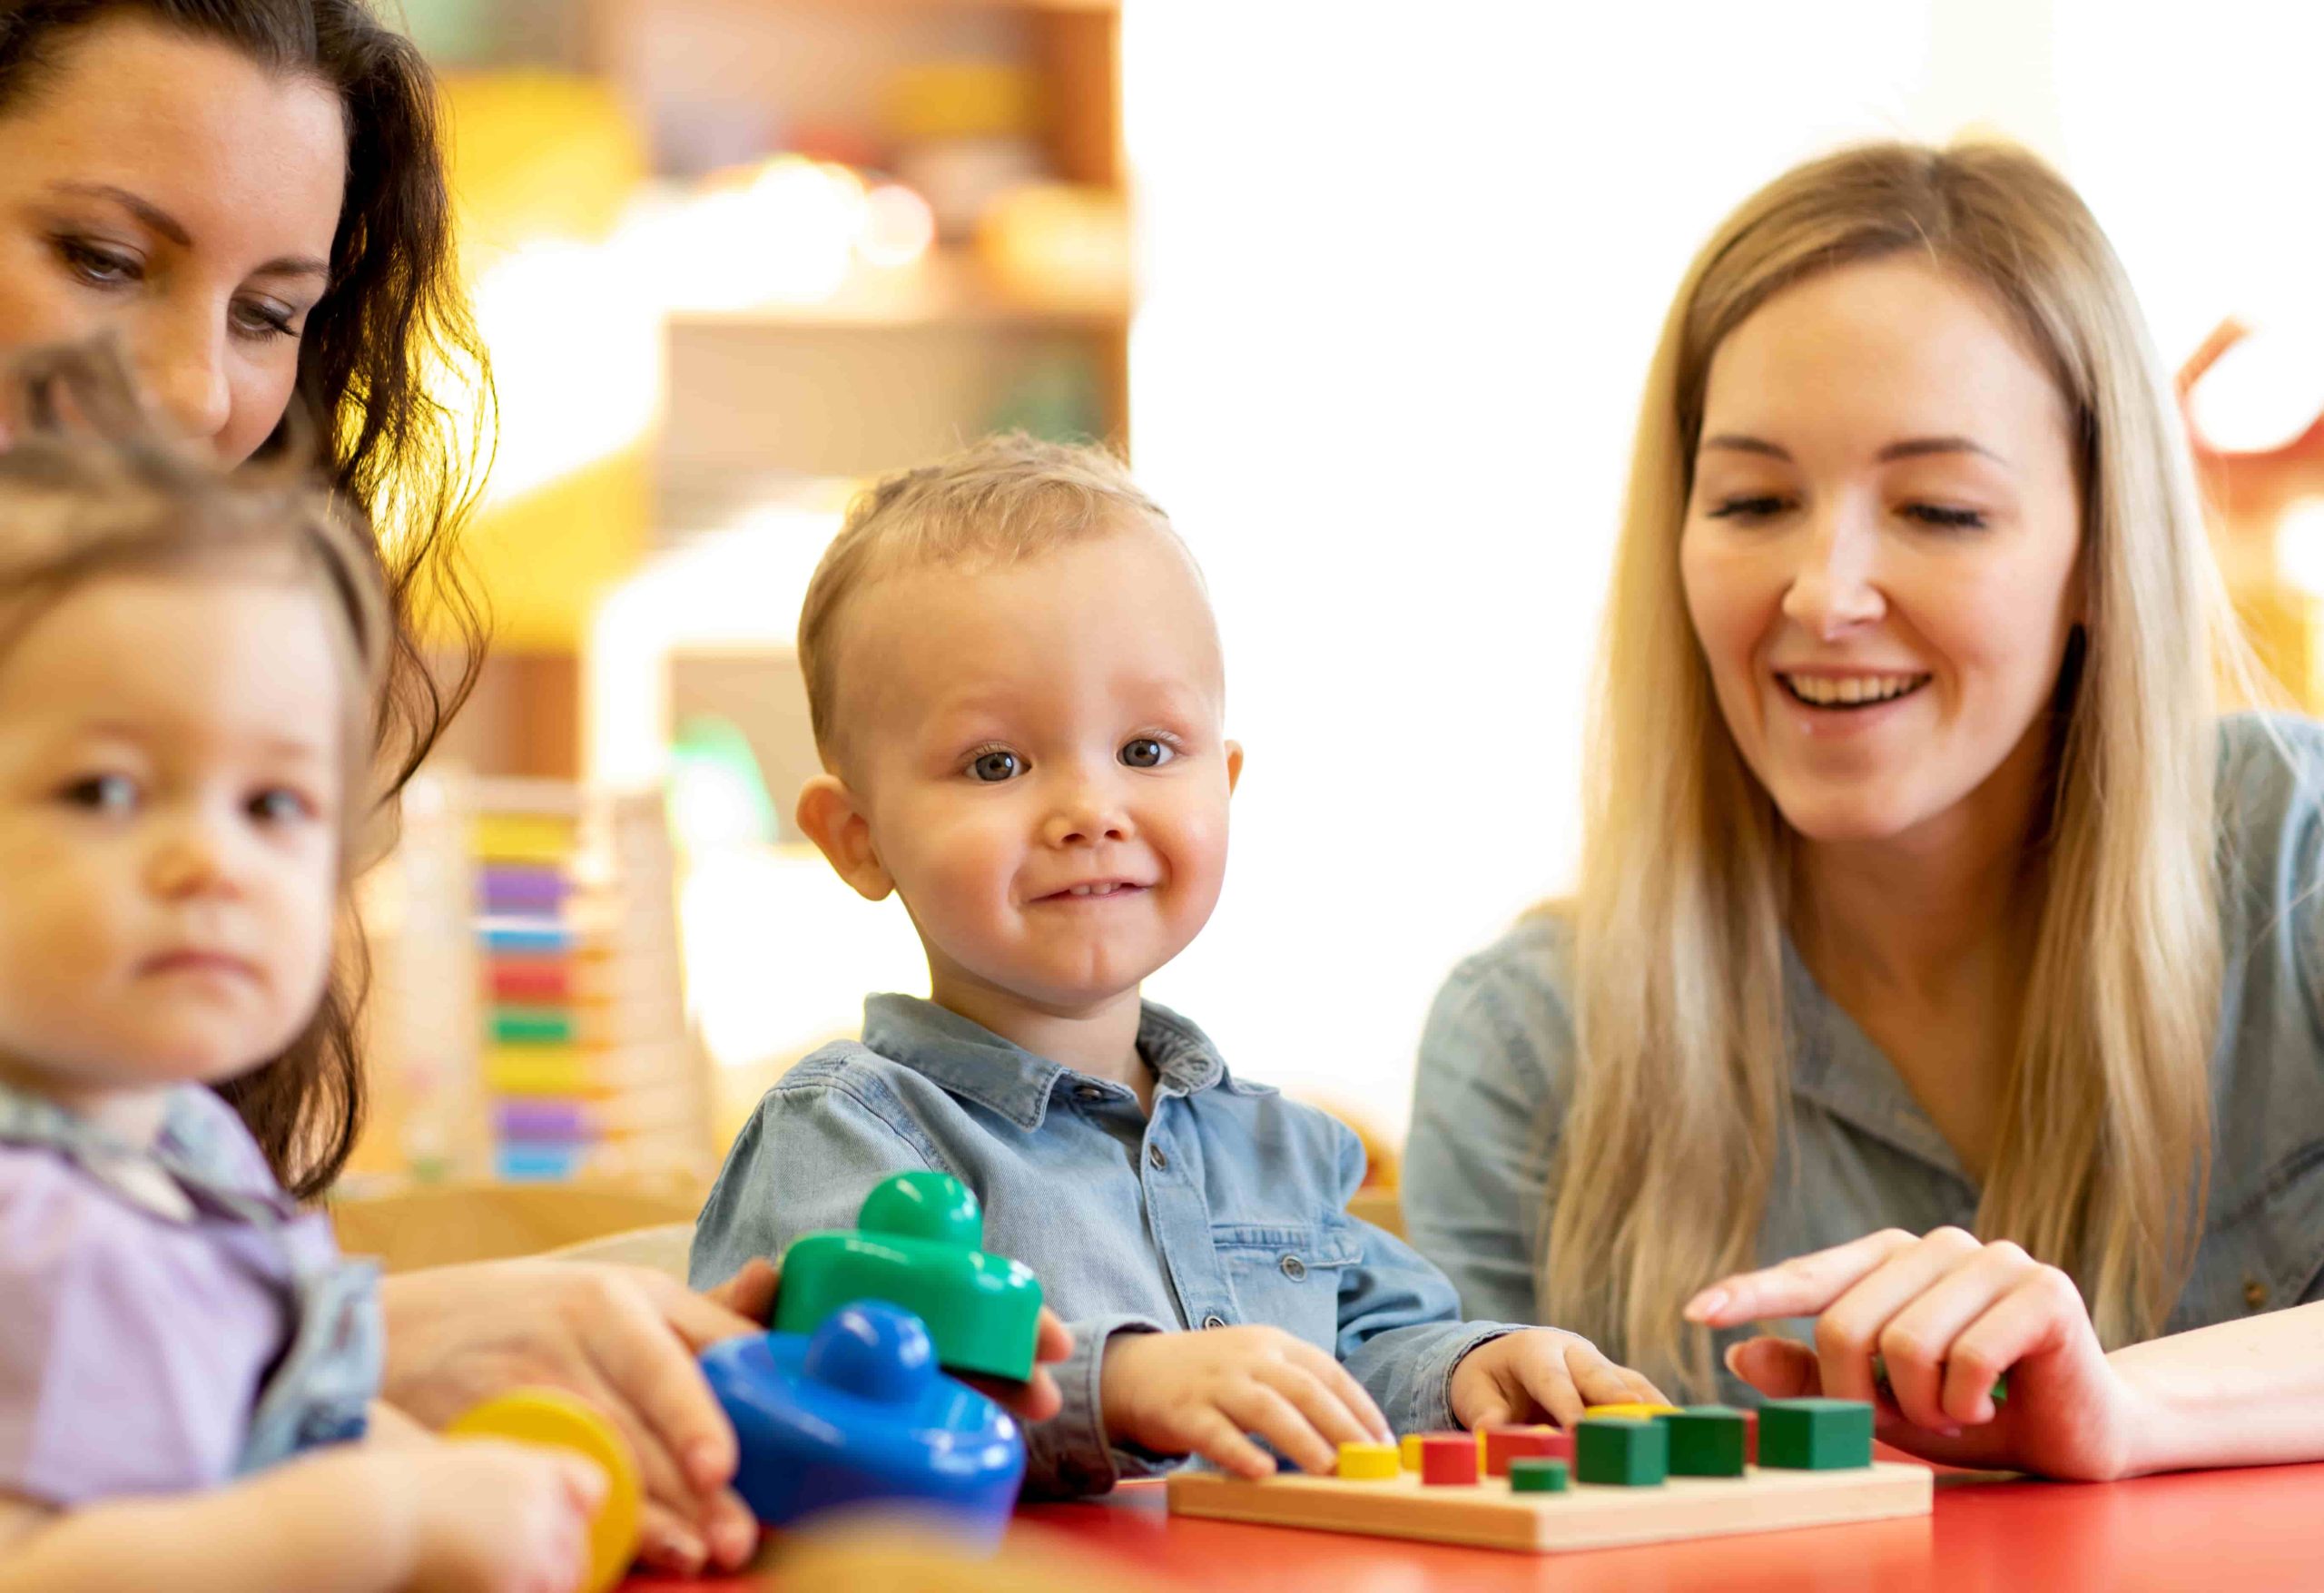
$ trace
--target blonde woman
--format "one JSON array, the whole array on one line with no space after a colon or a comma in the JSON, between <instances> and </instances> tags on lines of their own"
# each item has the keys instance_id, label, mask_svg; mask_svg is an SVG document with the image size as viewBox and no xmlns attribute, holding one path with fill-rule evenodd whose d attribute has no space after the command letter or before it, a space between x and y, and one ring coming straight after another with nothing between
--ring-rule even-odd
<instances>
[{"instance_id":1,"label":"blonde woman","mask_svg":"<svg viewBox=\"0 0 2324 1593\"><path fill-rule=\"evenodd\" d=\"M1703 249L1682 286L1648 379L1607 627L1578 900L1537 915L1454 972L1423 1039L1405 1195L1413 1239L1453 1276L1471 1314L1568 1323L1651 1376L1709 1392L1720 1348L1735 1390L1881 1399L1882 1437L1935 1458L2085 1477L2324 1456L2324 726L2216 712L2213 682L2247 678L2208 552L2176 412L2117 260L2079 197L2040 162L2014 149L1877 144L1803 165L1748 201Z\"/></svg>"}]
</instances>

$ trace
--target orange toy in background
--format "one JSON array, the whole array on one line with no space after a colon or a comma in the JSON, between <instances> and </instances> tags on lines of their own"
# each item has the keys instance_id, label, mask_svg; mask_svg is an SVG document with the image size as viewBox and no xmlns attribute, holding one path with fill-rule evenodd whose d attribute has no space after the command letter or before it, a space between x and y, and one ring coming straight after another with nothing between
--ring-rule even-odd
<instances>
[{"instance_id":1,"label":"orange toy in background","mask_svg":"<svg viewBox=\"0 0 2324 1593\"><path fill-rule=\"evenodd\" d=\"M1368 1161L1363 1189L1391 1194L1400 1187L1401 1152L1397 1143L1388 1137L1369 1116L1342 1101L1304 1093L1297 1098L1331 1115L1357 1136Z\"/></svg>"}]
</instances>

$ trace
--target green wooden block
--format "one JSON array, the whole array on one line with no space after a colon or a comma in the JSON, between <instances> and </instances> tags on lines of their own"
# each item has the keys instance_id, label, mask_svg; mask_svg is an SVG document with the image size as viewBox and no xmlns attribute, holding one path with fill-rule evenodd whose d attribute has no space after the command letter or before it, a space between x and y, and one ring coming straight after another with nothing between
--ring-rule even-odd
<instances>
[{"instance_id":1,"label":"green wooden block","mask_svg":"<svg viewBox=\"0 0 2324 1593\"><path fill-rule=\"evenodd\" d=\"M1580 1482L1631 1487L1657 1486L1665 1481L1669 1470L1669 1433L1662 1422L1617 1418L1582 1420L1576 1430L1575 1474Z\"/></svg>"},{"instance_id":2,"label":"green wooden block","mask_svg":"<svg viewBox=\"0 0 2324 1593\"><path fill-rule=\"evenodd\" d=\"M1519 1457L1510 1460L1508 1474L1511 1490L1515 1493L1562 1493L1569 1490L1569 1467L1563 1460L1541 1457Z\"/></svg>"},{"instance_id":3,"label":"green wooden block","mask_svg":"<svg viewBox=\"0 0 2324 1593\"><path fill-rule=\"evenodd\" d=\"M571 1015L562 1011L504 1007L495 1011L492 1021L495 1039L501 1042L531 1043L565 1043L574 1039L575 1027Z\"/></svg>"},{"instance_id":4,"label":"green wooden block","mask_svg":"<svg viewBox=\"0 0 2324 1593\"><path fill-rule=\"evenodd\" d=\"M1760 1408L1758 1421L1758 1464L1763 1468L1824 1470L1869 1467L1872 1462L1873 1407L1867 1402L1817 1398L1767 1401Z\"/></svg>"},{"instance_id":5,"label":"green wooden block","mask_svg":"<svg viewBox=\"0 0 2324 1593\"><path fill-rule=\"evenodd\" d=\"M1720 1404L1689 1406L1677 1415L1666 1415L1658 1419L1669 1432L1669 1469L1671 1475L1702 1477L1742 1477L1745 1471L1747 1422L1743 1411Z\"/></svg>"}]
</instances>

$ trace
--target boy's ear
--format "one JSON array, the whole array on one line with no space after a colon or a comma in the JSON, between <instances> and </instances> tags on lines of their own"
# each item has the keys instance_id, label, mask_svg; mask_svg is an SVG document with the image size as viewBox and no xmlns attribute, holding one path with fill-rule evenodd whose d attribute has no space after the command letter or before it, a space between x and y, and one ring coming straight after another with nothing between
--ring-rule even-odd
<instances>
[{"instance_id":1,"label":"boy's ear","mask_svg":"<svg viewBox=\"0 0 2324 1593\"><path fill-rule=\"evenodd\" d=\"M810 779L802 789L795 811L796 824L815 844L837 873L866 900L883 900L893 890L893 880L879 860L867 821L843 781L827 772Z\"/></svg>"},{"instance_id":2,"label":"boy's ear","mask_svg":"<svg viewBox=\"0 0 2324 1593\"><path fill-rule=\"evenodd\" d=\"M1237 742L1228 741L1225 742L1229 792L1231 796L1238 782L1244 760L1244 751Z\"/></svg>"}]
</instances>

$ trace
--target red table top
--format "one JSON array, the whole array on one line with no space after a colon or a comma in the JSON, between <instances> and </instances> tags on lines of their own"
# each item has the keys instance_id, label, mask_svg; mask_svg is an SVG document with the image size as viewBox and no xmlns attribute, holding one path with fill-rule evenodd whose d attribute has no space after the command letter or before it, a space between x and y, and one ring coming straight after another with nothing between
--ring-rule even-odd
<instances>
[{"instance_id":1,"label":"red table top","mask_svg":"<svg viewBox=\"0 0 2324 1593\"><path fill-rule=\"evenodd\" d=\"M1099 1500L1029 1508L1019 1513L1011 1542L1061 1544L1114 1559L1165 1587L1266 1588L1267 1593L1493 1593L1505 1589L1761 1589L1876 1588L1878 1593L1962 1593L1965 1589L2250 1589L2324 1587L2324 1464L2182 1474L2101 1485L1940 1477L1932 1517L1542 1556L1167 1517L1160 1484L1131 1484ZM740 1578L684 1582L635 1578L625 1588L757 1593L783 1586L778 1569Z\"/></svg>"}]
</instances>

